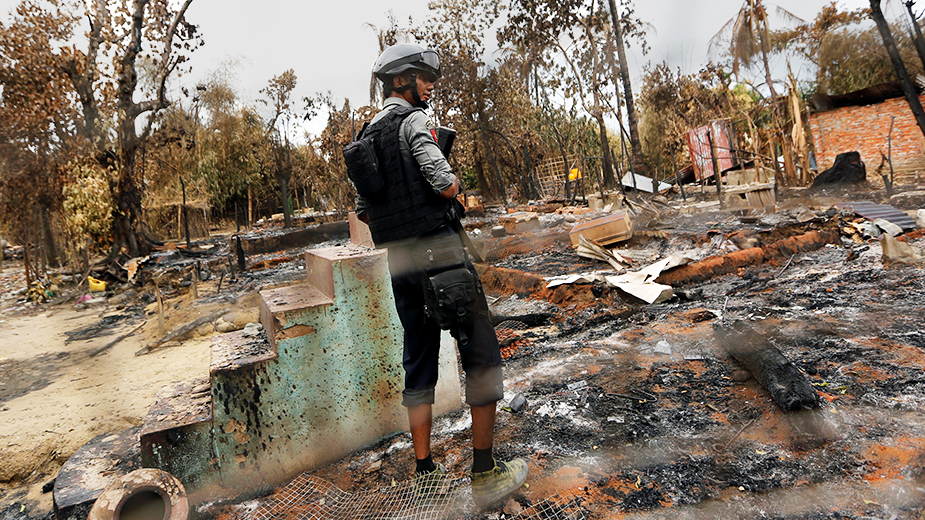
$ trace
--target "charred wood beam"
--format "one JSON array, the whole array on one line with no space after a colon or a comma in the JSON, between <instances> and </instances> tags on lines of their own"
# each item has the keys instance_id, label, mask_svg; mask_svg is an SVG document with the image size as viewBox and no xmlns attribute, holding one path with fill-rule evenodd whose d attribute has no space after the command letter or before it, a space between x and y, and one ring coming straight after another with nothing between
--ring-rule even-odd
<instances>
[{"instance_id":1,"label":"charred wood beam","mask_svg":"<svg viewBox=\"0 0 925 520\"><path fill-rule=\"evenodd\" d=\"M765 337L744 321L736 321L730 324L719 322L714 324L714 334L721 347L730 355L744 365L754 376L759 383L769 392L776 403L785 411L796 411L818 408L820 404L818 395L804 374Z\"/></svg>"}]
</instances>

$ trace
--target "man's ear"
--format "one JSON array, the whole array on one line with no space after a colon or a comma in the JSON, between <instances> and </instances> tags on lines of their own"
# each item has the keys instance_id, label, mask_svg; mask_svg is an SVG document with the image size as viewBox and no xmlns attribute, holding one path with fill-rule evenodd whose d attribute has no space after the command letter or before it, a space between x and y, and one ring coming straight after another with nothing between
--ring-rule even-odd
<instances>
[{"instance_id":1,"label":"man's ear","mask_svg":"<svg viewBox=\"0 0 925 520\"><path fill-rule=\"evenodd\" d=\"M393 76L393 87L397 89L403 87L405 83L405 80L399 75L395 75L397 76Z\"/></svg>"}]
</instances>

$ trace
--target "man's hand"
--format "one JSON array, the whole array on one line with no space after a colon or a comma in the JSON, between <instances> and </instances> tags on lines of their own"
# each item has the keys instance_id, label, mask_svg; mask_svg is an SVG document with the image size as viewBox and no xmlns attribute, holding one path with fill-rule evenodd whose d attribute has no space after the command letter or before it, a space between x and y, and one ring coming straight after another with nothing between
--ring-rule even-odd
<instances>
[{"instance_id":1,"label":"man's hand","mask_svg":"<svg viewBox=\"0 0 925 520\"><path fill-rule=\"evenodd\" d=\"M440 193L440 197L447 199L451 199L455 197L459 193L461 186L459 181L457 177L453 175L452 185L444 191Z\"/></svg>"}]
</instances>

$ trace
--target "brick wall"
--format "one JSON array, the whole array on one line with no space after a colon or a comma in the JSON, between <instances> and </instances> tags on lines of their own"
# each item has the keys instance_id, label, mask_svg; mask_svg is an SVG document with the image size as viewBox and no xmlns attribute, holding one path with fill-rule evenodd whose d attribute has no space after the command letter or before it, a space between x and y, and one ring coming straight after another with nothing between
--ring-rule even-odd
<instances>
[{"instance_id":1,"label":"brick wall","mask_svg":"<svg viewBox=\"0 0 925 520\"><path fill-rule=\"evenodd\" d=\"M866 106L845 107L811 115L809 121L819 171L832 167L837 154L857 150L867 168L869 182L882 185L882 180L875 173L881 162L881 151L885 156L888 151L888 136L890 132L891 116L895 116L892 133L892 157L896 185L915 184L925 180L925 138L917 125L905 98L901 97ZM889 166L885 164L881 173L889 174ZM920 98L925 105L925 93Z\"/></svg>"}]
</instances>

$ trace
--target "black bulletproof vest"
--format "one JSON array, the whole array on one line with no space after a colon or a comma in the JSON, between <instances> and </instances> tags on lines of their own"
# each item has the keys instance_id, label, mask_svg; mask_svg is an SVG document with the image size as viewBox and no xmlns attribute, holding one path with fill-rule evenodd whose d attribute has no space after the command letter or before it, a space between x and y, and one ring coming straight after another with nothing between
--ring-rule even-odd
<instances>
[{"instance_id":1,"label":"black bulletproof vest","mask_svg":"<svg viewBox=\"0 0 925 520\"><path fill-rule=\"evenodd\" d=\"M380 171L384 182L383 192L371 200L367 200L370 228L373 240L378 245L419 235L433 230L447 223L452 201L439 197L423 176L417 163L413 157L403 157L400 151L400 124L410 114L421 109L400 106L392 109L385 117L366 128L363 137L373 137Z\"/></svg>"}]
</instances>

